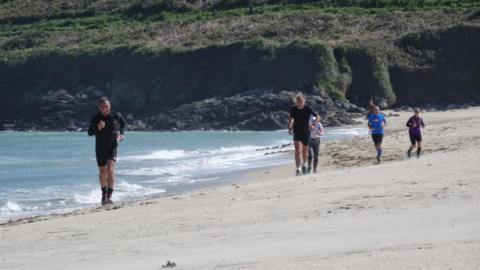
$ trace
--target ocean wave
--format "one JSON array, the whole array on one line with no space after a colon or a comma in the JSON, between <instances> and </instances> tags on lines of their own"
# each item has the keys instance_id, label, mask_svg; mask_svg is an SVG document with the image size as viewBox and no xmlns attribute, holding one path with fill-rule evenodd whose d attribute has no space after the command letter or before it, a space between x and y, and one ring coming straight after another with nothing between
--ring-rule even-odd
<instances>
[{"instance_id":1,"label":"ocean wave","mask_svg":"<svg viewBox=\"0 0 480 270\"><path fill-rule=\"evenodd\" d=\"M131 161L154 160L173 160L192 157L196 157L212 155L226 154L230 153L249 152L253 152L262 147L258 146L246 145L248 146L244 146L222 147L217 149L207 150L194 150L188 151L180 149L166 150L160 150L150 153L143 155L135 155L120 157L119 160Z\"/></svg>"},{"instance_id":2,"label":"ocean wave","mask_svg":"<svg viewBox=\"0 0 480 270\"><path fill-rule=\"evenodd\" d=\"M122 201L129 198L134 198L153 195L166 192L165 189L154 188L150 187L146 187L136 184L132 184L125 181L121 181L114 187L114 199ZM86 204L98 204L100 200L101 196L101 192L100 188L93 190L86 194L74 194L73 198L76 203L85 205Z\"/></svg>"},{"instance_id":3,"label":"ocean wave","mask_svg":"<svg viewBox=\"0 0 480 270\"><path fill-rule=\"evenodd\" d=\"M148 160L136 165L122 169L117 172L118 175L129 176L155 177L155 179L147 179L143 183L175 183L184 181L190 184L192 175L197 175L213 173L217 173L221 171L229 170L230 171L240 167L244 168L250 166L254 167L257 160L265 158L265 153L273 151L268 148L263 149L256 146L225 147L211 150L182 151L178 150L173 150L183 154L183 158L180 158L162 163L153 163ZM151 154L143 156L151 157Z\"/></svg>"},{"instance_id":4,"label":"ocean wave","mask_svg":"<svg viewBox=\"0 0 480 270\"><path fill-rule=\"evenodd\" d=\"M171 177L176 175L173 171L166 168L156 167L142 167L144 168L134 169L130 169L118 170L117 173L118 175L139 176L154 176Z\"/></svg>"},{"instance_id":5,"label":"ocean wave","mask_svg":"<svg viewBox=\"0 0 480 270\"><path fill-rule=\"evenodd\" d=\"M228 153L249 152L253 152L262 147L263 146L259 146L248 145L244 146L240 146L226 147L222 147L218 149L210 150L207 151L207 153L212 154L221 154Z\"/></svg>"},{"instance_id":6,"label":"ocean wave","mask_svg":"<svg viewBox=\"0 0 480 270\"><path fill-rule=\"evenodd\" d=\"M16 213L21 212L23 211L22 206L16 203L11 201L7 201L1 208L0 206L0 212L7 213Z\"/></svg>"},{"instance_id":7,"label":"ocean wave","mask_svg":"<svg viewBox=\"0 0 480 270\"><path fill-rule=\"evenodd\" d=\"M32 202L25 201L21 203L20 202L8 201L2 206L0 208L0 217L18 216L25 215L29 215L47 213L47 212L57 208L61 205L58 201L42 200Z\"/></svg>"},{"instance_id":8,"label":"ocean wave","mask_svg":"<svg viewBox=\"0 0 480 270\"><path fill-rule=\"evenodd\" d=\"M121 181L116 185L116 190L118 197L122 198L133 197L139 197L162 193L166 192L166 190L164 189L154 188L150 187L146 187L136 184L131 184L125 181Z\"/></svg>"},{"instance_id":9,"label":"ocean wave","mask_svg":"<svg viewBox=\"0 0 480 270\"><path fill-rule=\"evenodd\" d=\"M161 150L153 152L149 154L143 155L138 155L126 156L118 159L123 160L139 160L137 161L146 160L169 160L183 158L193 154L196 154L195 151L188 152L184 150L180 150L179 149L175 150Z\"/></svg>"},{"instance_id":10,"label":"ocean wave","mask_svg":"<svg viewBox=\"0 0 480 270\"><path fill-rule=\"evenodd\" d=\"M284 139L282 140L278 140L275 142L275 146L280 146L289 144L293 144L293 138L292 140L288 140Z\"/></svg>"}]
</instances>

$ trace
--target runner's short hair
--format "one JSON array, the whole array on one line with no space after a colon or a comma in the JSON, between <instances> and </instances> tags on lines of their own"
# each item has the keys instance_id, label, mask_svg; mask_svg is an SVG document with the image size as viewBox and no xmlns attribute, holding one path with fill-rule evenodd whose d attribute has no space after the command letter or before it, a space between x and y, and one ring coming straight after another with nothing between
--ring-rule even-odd
<instances>
[{"instance_id":1,"label":"runner's short hair","mask_svg":"<svg viewBox=\"0 0 480 270\"><path fill-rule=\"evenodd\" d=\"M301 93L300 93L296 95L295 100L297 101L301 99L303 99L304 101L305 98L303 94Z\"/></svg>"},{"instance_id":2,"label":"runner's short hair","mask_svg":"<svg viewBox=\"0 0 480 270\"><path fill-rule=\"evenodd\" d=\"M106 102L110 103L110 101L107 97L103 96L104 97L100 97L97 104L99 104L97 105L108 103Z\"/></svg>"}]
</instances>

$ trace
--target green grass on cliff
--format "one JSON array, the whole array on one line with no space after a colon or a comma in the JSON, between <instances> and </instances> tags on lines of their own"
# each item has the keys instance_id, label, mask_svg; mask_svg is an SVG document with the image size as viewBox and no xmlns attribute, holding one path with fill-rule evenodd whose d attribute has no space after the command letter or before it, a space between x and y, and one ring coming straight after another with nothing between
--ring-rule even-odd
<instances>
[{"instance_id":1,"label":"green grass on cliff","mask_svg":"<svg viewBox=\"0 0 480 270\"><path fill-rule=\"evenodd\" d=\"M268 10L305 9L323 9L334 12L350 11L351 8L372 9L408 10L417 9L421 10L430 9L453 8L470 8L478 5L479 0L216 0L210 1L194 0L81 0L2 0L0 4L0 22L11 21L21 23L29 23L45 19L64 18L75 18L88 17L104 13L119 14L130 16L151 16L163 11L179 13L187 13L193 11L223 11L236 8L245 8L250 4L255 7L264 7Z\"/></svg>"},{"instance_id":2,"label":"green grass on cliff","mask_svg":"<svg viewBox=\"0 0 480 270\"><path fill-rule=\"evenodd\" d=\"M471 10L480 10L480 0L333 0L313 1L291 0L217 0L206 6L204 1L160 0L105 0L101 1L91 0L2 0L0 4L0 58L5 61L12 59L29 57L30 54L59 50L74 52L80 50L101 50L120 47L138 47L183 48L202 47L246 40L260 36L273 39L279 42L287 42L310 31L309 17L319 14L340 14L364 16L370 14L390 14L395 11L422 12L432 11L443 12L459 12ZM263 29L259 25L278 20L288 18L297 24L296 33L285 34ZM252 14L247 7L250 1L253 7ZM200 27L204 33L199 33ZM234 28L237 33L228 28Z\"/></svg>"}]
</instances>

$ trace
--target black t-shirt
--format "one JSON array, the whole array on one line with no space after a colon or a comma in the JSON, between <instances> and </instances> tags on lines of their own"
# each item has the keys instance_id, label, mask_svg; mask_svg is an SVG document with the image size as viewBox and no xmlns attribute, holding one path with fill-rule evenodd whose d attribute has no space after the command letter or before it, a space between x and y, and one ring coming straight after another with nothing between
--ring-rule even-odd
<instances>
[{"instance_id":1,"label":"black t-shirt","mask_svg":"<svg viewBox=\"0 0 480 270\"><path fill-rule=\"evenodd\" d=\"M102 149L109 148L117 146L116 135L124 133L126 123L124 118L120 113L111 111L106 117L100 112L91 117L90 125L88 131L89 136L95 135L96 139L96 149ZM98 124L101 120L105 122L105 126L102 130L98 131Z\"/></svg>"},{"instance_id":2,"label":"black t-shirt","mask_svg":"<svg viewBox=\"0 0 480 270\"><path fill-rule=\"evenodd\" d=\"M317 116L317 113L312 109L308 106L305 105L302 109L298 109L298 107L297 106L293 106L290 111L290 115L294 120L293 132L299 134L304 134L309 133L309 124L310 116Z\"/></svg>"}]
</instances>

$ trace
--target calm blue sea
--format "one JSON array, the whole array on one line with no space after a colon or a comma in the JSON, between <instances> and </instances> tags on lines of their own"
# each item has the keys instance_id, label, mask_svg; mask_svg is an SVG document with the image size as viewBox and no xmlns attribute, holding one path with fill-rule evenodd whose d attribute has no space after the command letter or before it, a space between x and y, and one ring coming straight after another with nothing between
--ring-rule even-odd
<instances>
[{"instance_id":1,"label":"calm blue sea","mask_svg":"<svg viewBox=\"0 0 480 270\"><path fill-rule=\"evenodd\" d=\"M120 144L118 152L116 184L113 201L124 201L183 192L208 185L219 184L250 169L285 164L293 161L293 157L285 154L265 155L272 152L293 149L293 147L266 149L290 143L291 139L286 130L266 132L232 132L210 131L172 132L128 132L124 141ZM53 132L0 132L0 222L16 218L70 211L99 204L100 192L94 150L94 139L85 133ZM363 134L368 132L362 127L328 129L323 141Z\"/></svg>"}]
</instances>

